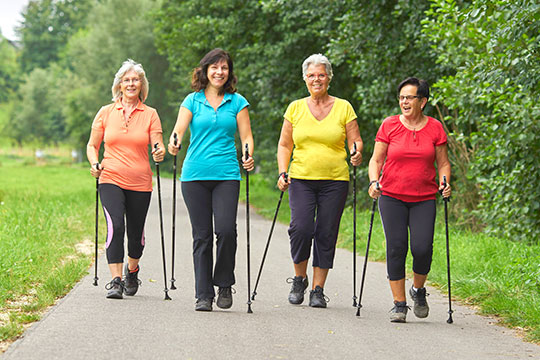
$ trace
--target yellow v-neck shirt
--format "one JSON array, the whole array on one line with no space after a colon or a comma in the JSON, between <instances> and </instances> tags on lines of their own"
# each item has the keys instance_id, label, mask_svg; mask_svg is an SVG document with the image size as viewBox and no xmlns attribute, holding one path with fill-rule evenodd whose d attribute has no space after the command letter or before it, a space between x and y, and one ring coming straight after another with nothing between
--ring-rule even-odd
<instances>
[{"instance_id":1,"label":"yellow v-neck shirt","mask_svg":"<svg viewBox=\"0 0 540 360\"><path fill-rule=\"evenodd\" d=\"M346 124L357 119L354 109L348 101L336 97L332 108L327 116L319 121L312 114L307 104L307 98L300 99L292 102L287 108L284 118L292 124L293 130L292 134L294 145L293 158L289 172L290 177L299 179L314 180L349 180L349 173L347 161L347 153L345 149L346 131Z\"/></svg>"}]
</instances>

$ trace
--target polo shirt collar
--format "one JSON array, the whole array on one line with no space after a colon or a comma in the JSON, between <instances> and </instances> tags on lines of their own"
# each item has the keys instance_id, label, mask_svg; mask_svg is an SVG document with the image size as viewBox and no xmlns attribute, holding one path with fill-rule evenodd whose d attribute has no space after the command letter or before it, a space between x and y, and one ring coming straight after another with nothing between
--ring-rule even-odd
<instances>
[{"instance_id":1,"label":"polo shirt collar","mask_svg":"<svg viewBox=\"0 0 540 360\"><path fill-rule=\"evenodd\" d=\"M118 99L115 104L115 108L118 110L122 110L124 107L121 101L121 99ZM140 99L139 99L138 103L135 109L141 111L143 111L145 106Z\"/></svg>"},{"instance_id":2,"label":"polo shirt collar","mask_svg":"<svg viewBox=\"0 0 540 360\"><path fill-rule=\"evenodd\" d=\"M194 96L194 100L199 102L203 104L207 104L207 100L204 93L204 90L199 90L201 91L196 92ZM229 101L231 101L232 97L232 94L227 92L225 92L223 101L222 102L220 105L220 106Z\"/></svg>"}]
</instances>

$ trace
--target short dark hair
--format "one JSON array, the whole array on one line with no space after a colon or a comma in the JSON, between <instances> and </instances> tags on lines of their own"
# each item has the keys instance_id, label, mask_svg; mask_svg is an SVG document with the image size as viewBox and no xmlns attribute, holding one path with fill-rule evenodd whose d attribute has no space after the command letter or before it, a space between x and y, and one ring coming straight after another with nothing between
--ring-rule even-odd
<instances>
[{"instance_id":1,"label":"short dark hair","mask_svg":"<svg viewBox=\"0 0 540 360\"><path fill-rule=\"evenodd\" d=\"M397 91L397 95L399 96L401 90L404 86L409 85L416 86L417 88L417 95L427 99L429 99L429 85L426 80L419 79L415 77L409 77L401 82L398 86Z\"/></svg>"},{"instance_id":2,"label":"short dark hair","mask_svg":"<svg viewBox=\"0 0 540 360\"><path fill-rule=\"evenodd\" d=\"M198 91L205 89L209 82L207 75L208 67L213 64L215 64L223 60L227 62L229 69L229 73L228 78L222 89L222 93L226 92L231 93L237 92L235 86L237 82L237 78L234 73L233 68L233 62L228 52L219 48L215 48L209 52L201 59L198 67L193 70L192 77L191 86L193 90Z\"/></svg>"}]
</instances>

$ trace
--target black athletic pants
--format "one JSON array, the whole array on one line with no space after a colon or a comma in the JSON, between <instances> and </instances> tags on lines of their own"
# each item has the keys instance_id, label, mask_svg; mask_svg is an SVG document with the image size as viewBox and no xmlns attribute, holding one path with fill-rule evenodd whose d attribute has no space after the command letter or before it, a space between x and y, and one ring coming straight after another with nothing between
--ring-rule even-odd
<instances>
[{"instance_id":1,"label":"black athletic pants","mask_svg":"<svg viewBox=\"0 0 540 360\"><path fill-rule=\"evenodd\" d=\"M429 200L418 202L406 202L384 195L379 198L379 208L384 230L386 241L387 269L389 280L399 280L405 278L405 265L408 248L409 238L410 231L410 241L411 253L413 257L413 271L418 274L423 275L427 275L430 270L432 259L434 228L436 213L436 205L435 200Z\"/></svg>"},{"instance_id":2,"label":"black athletic pants","mask_svg":"<svg viewBox=\"0 0 540 360\"><path fill-rule=\"evenodd\" d=\"M235 282L235 257L237 246L237 226L236 222L240 182L235 180L227 180L225 181L190 181L181 183L183 197L189 213L192 228L193 244L193 257L195 277L196 298L201 299L214 298L215 294L214 286L223 287L232 286ZM217 236L216 248L216 262L213 270L213 231Z\"/></svg>"},{"instance_id":3,"label":"black athletic pants","mask_svg":"<svg viewBox=\"0 0 540 360\"><path fill-rule=\"evenodd\" d=\"M144 192L125 190L114 184L100 184L99 189L100 197L107 225L106 256L109 264L114 263L120 263L124 262L124 235L127 227L128 247L128 256L135 259L139 259L142 255L145 243L144 232L144 227L151 197L151 192Z\"/></svg>"}]
</instances>

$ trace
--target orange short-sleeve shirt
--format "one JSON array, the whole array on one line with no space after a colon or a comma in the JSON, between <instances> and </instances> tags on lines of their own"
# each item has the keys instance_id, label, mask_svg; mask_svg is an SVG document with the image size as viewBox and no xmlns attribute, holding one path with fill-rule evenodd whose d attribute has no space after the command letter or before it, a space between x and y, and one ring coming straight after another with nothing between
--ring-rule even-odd
<instances>
[{"instance_id":1,"label":"orange short-sleeve shirt","mask_svg":"<svg viewBox=\"0 0 540 360\"><path fill-rule=\"evenodd\" d=\"M104 157L101 164L104 168L99 179L100 184L108 183L116 185L125 190L142 191L152 191L152 172L150 167L148 153L151 142L151 134L162 133L161 123L156 110L140 102L132 113L127 123L124 118L124 109L120 100L115 103L104 106L99 110L92 124L92 130L99 135L104 143Z\"/></svg>"}]
</instances>

